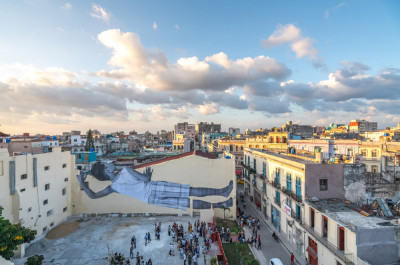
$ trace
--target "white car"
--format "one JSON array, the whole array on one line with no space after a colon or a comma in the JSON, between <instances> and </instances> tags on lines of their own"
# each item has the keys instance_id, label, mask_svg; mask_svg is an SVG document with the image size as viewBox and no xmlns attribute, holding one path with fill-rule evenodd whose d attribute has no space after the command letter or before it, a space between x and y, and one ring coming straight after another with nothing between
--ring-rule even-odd
<instances>
[{"instance_id":1,"label":"white car","mask_svg":"<svg viewBox=\"0 0 400 265\"><path fill-rule=\"evenodd\" d=\"M269 265L283 265L283 264L279 258L274 258L269 261Z\"/></svg>"}]
</instances>

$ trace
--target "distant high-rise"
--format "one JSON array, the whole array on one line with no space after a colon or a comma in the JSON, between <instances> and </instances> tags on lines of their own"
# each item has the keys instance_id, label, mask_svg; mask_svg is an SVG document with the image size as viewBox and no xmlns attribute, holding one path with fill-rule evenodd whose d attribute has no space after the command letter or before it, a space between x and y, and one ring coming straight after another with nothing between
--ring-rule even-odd
<instances>
[{"instance_id":1,"label":"distant high-rise","mask_svg":"<svg viewBox=\"0 0 400 265\"><path fill-rule=\"evenodd\" d=\"M196 131L200 136L203 132L206 133L217 133L221 132L221 124L214 124L212 121L210 124L206 122L201 122L197 124L196 125Z\"/></svg>"},{"instance_id":2,"label":"distant high-rise","mask_svg":"<svg viewBox=\"0 0 400 265\"><path fill-rule=\"evenodd\" d=\"M177 135L184 135L186 139L195 140L195 135L196 133L194 124L189 124L186 122L182 123L177 123L174 127L174 140L178 140L177 137Z\"/></svg>"},{"instance_id":3,"label":"distant high-rise","mask_svg":"<svg viewBox=\"0 0 400 265\"><path fill-rule=\"evenodd\" d=\"M365 120L355 119L357 120L352 120L349 125L349 132L359 133L372 132L377 131L377 122L370 122Z\"/></svg>"}]
</instances>

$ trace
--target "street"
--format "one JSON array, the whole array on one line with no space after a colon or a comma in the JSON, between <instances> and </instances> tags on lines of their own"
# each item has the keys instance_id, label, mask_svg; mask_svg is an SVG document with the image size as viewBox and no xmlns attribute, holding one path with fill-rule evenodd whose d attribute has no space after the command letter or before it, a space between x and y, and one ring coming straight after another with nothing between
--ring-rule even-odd
<instances>
[{"instance_id":1,"label":"street","mask_svg":"<svg viewBox=\"0 0 400 265\"><path fill-rule=\"evenodd\" d=\"M279 258L283 264L290 264L290 255L285 248L272 237L272 233L270 229L259 216L256 212L254 204L250 205L250 201L246 200L246 209L243 209L243 205L240 201L240 199L238 199L238 207L242 210L248 215L256 218L256 219L260 218L261 227L258 231L258 235L261 235L261 245L262 243L261 251L267 261L273 258ZM237 198L241 198L240 197L240 192L244 192L243 188L243 184L237 184Z\"/></svg>"}]
</instances>

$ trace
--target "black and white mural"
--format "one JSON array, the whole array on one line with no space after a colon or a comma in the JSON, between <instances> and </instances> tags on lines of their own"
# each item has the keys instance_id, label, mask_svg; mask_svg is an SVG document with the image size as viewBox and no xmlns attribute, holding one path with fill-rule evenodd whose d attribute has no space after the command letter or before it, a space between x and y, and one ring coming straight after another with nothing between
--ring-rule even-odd
<instances>
[{"instance_id":1,"label":"black and white mural","mask_svg":"<svg viewBox=\"0 0 400 265\"><path fill-rule=\"evenodd\" d=\"M192 187L188 184L182 184L164 181L151 181L153 170L147 167L143 173L137 171L130 167L126 167L118 172L112 163L97 162L93 166L90 174L100 181L112 181L111 185L98 192L94 192L84 183L89 172L83 173L77 176L79 182L81 187L90 198L95 199L103 197L113 193L117 193L129 196L137 199L143 202L158 206L173 208L184 210L190 206L189 196L201 197L212 196L221 196L221 201L217 203L212 203L201 200L193 200L193 209L205 209L226 207L230 207L234 204L232 198L228 198L233 188L233 180L225 187L220 189L200 187Z\"/></svg>"}]
</instances>

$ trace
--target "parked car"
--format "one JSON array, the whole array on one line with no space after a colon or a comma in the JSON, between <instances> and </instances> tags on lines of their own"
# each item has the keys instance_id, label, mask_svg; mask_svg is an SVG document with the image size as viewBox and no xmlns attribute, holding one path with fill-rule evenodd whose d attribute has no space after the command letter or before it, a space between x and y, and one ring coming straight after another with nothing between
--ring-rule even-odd
<instances>
[{"instance_id":1,"label":"parked car","mask_svg":"<svg viewBox=\"0 0 400 265\"><path fill-rule=\"evenodd\" d=\"M283 264L279 258L274 258L269 261L269 265L283 265Z\"/></svg>"},{"instance_id":2,"label":"parked car","mask_svg":"<svg viewBox=\"0 0 400 265\"><path fill-rule=\"evenodd\" d=\"M239 184L244 184L244 179L242 178L240 179L238 179L237 182Z\"/></svg>"}]
</instances>

